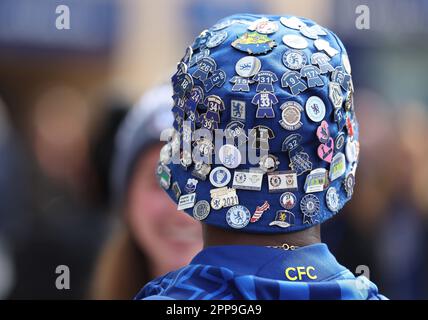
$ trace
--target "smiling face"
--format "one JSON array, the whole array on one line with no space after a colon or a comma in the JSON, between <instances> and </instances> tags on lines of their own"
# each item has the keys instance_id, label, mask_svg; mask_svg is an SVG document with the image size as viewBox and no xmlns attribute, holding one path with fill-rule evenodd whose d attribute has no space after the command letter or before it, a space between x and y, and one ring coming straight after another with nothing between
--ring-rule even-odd
<instances>
[{"instance_id":1,"label":"smiling face","mask_svg":"<svg viewBox=\"0 0 428 320\"><path fill-rule=\"evenodd\" d=\"M193 219L183 212L177 211L175 204L159 186L155 173L159 158L160 145L156 145L145 151L136 164L130 183L128 192L126 217L133 235L142 251L146 253L154 269L152 273L156 276L179 268L189 263L193 256L202 249L202 230L200 222Z\"/></svg>"}]
</instances>

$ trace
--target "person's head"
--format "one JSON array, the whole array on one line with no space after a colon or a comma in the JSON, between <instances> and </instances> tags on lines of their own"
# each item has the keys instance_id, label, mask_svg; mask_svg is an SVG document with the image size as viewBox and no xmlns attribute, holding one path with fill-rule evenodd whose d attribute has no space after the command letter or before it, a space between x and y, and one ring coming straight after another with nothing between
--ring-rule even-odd
<instances>
[{"instance_id":1,"label":"person's head","mask_svg":"<svg viewBox=\"0 0 428 320\"><path fill-rule=\"evenodd\" d=\"M127 115L120 127L116 137L112 166L111 183L112 204L121 214L122 225L112 236L102 253L96 270L97 274L93 286L93 294L95 298L132 298L140 287L152 278L186 265L202 247L202 225L177 209L160 187L156 178L156 172L161 144L158 139L161 131L171 125L173 119L170 113L172 103L170 87L164 85L154 88L145 94L141 100Z\"/></svg>"},{"instance_id":2,"label":"person's head","mask_svg":"<svg viewBox=\"0 0 428 320\"><path fill-rule=\"evenodd\" d=\"M163 85L152 89L146 93L138 104L128 115L118 133L116 155L113 168L113 187L115 191L116 201L123 208L126 223L137 245L146 255L152 267L156 268L153 272L157 274L183 266L198 252L202 245L201 228L200 223L190 218L182 212L177 211L176 206L170 202L160 187L155 174L162 145L159 141L159 137L162 131L170 126L173 120L170 111L172 103L170 86Z\"/></svg>"},{"instance_id":3,"label":"person's head","mask_svg":"<svg viewBox=\"0 0 428 320\"><path fill-rule=\"evenodd\" d=\"M208 225L226 230L250 234L284 234L311 229L335 215L352 196L359 151L358 130L353 101L353 88L350 63L344 46L335 34L312 21L304 18L239 14L221 20L208 30L204 30L188 48L171 80L174 90L174 131L165 147L170 153L161 152L158 179L171 198L188 214ZM186 188L192 180L195 188ZM176 189L187 191L177 195Z\"/></svg>"}]
</instances>

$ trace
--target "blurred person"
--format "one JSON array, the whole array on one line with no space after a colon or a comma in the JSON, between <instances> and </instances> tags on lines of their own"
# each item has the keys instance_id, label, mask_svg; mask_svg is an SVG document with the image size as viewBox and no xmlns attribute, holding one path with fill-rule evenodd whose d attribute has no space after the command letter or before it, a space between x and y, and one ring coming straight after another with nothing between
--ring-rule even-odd
<instances>
[{"instance_id":1,"label":"blurred person","mask_svg":"<svg viewBox=\"0 0 428 320\"><path fill-rule=\"evenodd\" d=\"M129 299L135 296L142 284L160 275L186 265L202 247L201 224L181 212L177 212L176 206L170 202L158 184L155 173L159 158L159 152L162 145L158 140L162 131L170 126L173 120L170 111L173 102L171 98L172 92L169 86L164 85L153 88L144 95L140 101L129 113L121 126L117 135L111 178L114 205L120 213L119 221L109 241L105 244L95 268L91 297L98 299Z\"/></svg>"},{"instance_id":2,"label":"blurred person","mask_svg":"<svg viewBox=\"0 0 428 320\"><path fill-rule=\"evenodd\" d=\"M369 277L384 288L384 293L393 299L419 299L428 297L428 278L424 272L428 265L427 256L419 254L428 250L428 228L426 216L427 211L424 193L427 189L422 186L428 179L426 172L425 157L427 149L420 132L428 129L427 115L424 107L416 104L396 107L370 90L361 90L355 100L358 105L358 115L361 120L361 155L357 179L366 188L357 188L352 203L344 209L345 213L327 224L323 231L323 237L337 257L351 270L357 270L358 266L368 266L370 271ZM401 108L405 108L405 113L400 112Z\"/></svg>"},{"instance_id":3,"label":"blurred person","mask_svg":"<svg viewBox=\"0 0 428 320\"><path fill-rule=\"evenodd\" d=\"M353 88L350 63L344 46L334 33L308 19L289 16L266 16L250 14L238 14L223 19L197 37L180 62L173 77L175 130L165 147L177 151L171 155L161 151L157 174L159 181L172 200L190 216L203 222L204 247L187 266L159 277L145 285L136 298L152 300L237 299L259 300L316 299L386 299L379 293L375 284L363 276L355 277L352 272L340 264L321 240L320 225L337 214L352 197L359 152L359 130L353 103ZM181 135L186 142L195 128L192 153L180 146ZM248 150L249 154L260 151L259 162L242 161ZM188 180L197 178L197 188L187 191ZM225 133L214 144L209 137L215 130L215 134Z\"/></svg>"}]
</instances>

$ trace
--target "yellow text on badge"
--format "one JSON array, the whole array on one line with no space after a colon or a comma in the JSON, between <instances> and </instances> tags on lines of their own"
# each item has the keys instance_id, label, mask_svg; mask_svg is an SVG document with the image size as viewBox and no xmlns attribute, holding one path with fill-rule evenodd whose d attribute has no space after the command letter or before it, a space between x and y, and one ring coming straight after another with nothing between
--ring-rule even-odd
<instances>
[{"instance_id":1,"label":"yellow text on badge","mask_svg":"<svg viewBox=\"0 0 428 320\"><path fill-rule=\"evenodd\" d=\"M285 269L285 275L288 280L293 281L299 280L303 280L304 275L305 276L310 279L313 280L317 279L317 276L312 273L316 270L313 266L309 266L305 267L303 266L300 266L296 267L289 267Z\"/></svg>"}]
</instances>

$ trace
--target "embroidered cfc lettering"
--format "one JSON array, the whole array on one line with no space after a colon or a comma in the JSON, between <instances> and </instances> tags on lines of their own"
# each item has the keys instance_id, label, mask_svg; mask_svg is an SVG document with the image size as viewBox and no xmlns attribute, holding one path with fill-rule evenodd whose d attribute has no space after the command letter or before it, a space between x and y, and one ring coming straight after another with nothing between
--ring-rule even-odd
<instances>
[{"instance_id":1,"label":"embroidered cfc lettering","mask_svg":"<svg viewBox=\"0 0 428 320\"><path fill-rule=\"evenodd\" d=\"M297 267L289 267L285 269L285 275L287 279L291 281L295 281L299 280L300 281L304 279L303 277L307 277L309 279L314 280L318 279L316 274L314 274L315 270L316 269L312 266L303 267L305 266L299 266Z\"/></svg>"}]
</instances>

